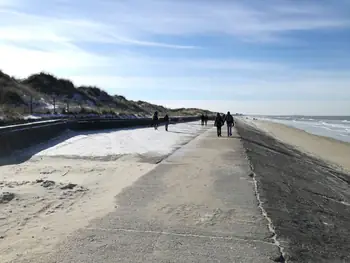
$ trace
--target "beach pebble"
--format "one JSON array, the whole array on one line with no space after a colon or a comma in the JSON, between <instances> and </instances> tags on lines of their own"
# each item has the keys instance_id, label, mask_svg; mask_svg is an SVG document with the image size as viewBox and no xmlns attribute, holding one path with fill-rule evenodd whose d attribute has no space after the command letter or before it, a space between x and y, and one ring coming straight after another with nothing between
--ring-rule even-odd
<instances>
[{"instance_id":1,"label":"beach pebble","mask_svg":"<svg viewBox=\"0 0 350 263\"><path fill-rule=\"evenodd\" d=\"M68 189L72 189L76 187L77 185L78 184L69 183L65 185L64 185L61 187L59 188L63 190Z\"/></svg>"},{"instance_id":2,"label":"beach pebble","mask_svg":"<svg viewBox=\"0 0 350 263\"><path fill-rule=\"evenodd\" d=\"M55 182L54 181L46 180L40 185L46 188L51 187L55 185Z\"/></svg>"},{"instance_id":3,"label":"beach pebble","mask_svg":"<svg viewBox=\"0 0 350 263\"><path fill-rule=\"evenodd\" d=\"M15 194L14 193L6 192L2 192L4 193L0 194L0 203L7 203L14 199L15 198Z\"/></svg>"}]
</instances>

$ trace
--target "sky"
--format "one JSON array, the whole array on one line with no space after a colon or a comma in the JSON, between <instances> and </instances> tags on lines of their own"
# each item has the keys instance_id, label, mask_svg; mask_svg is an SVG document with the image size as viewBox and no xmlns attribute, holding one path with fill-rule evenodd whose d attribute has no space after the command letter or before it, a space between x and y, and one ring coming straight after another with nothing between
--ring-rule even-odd
<instances>
[{"instance_id":1,"label":"sky","mask_svg":"<svg viewBox=\"0 0 350 263\"><path fill-rule=\"evenodd\" d=\"M76 85L95 85L113 94L118 94L134 100L144 100L170 107L198 107L223 112L227 111L252 114L350 115L350 0L327 1L323 0L271 0L267 1L253 0L111 0L0 0L0 69L6 73L21 78L42 71L49 72L59 77L71 79Z\"/></svg>"}]
</instances>

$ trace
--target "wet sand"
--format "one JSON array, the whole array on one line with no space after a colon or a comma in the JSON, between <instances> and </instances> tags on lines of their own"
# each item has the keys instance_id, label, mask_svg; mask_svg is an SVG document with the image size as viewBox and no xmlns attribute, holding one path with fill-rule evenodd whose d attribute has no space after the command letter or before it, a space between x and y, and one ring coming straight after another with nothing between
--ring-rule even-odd
<instances>
[{"instance_id":1,"label":"wet sand","mask_svg":"<svg viewBox=\"0 0 350 263\"><path fill-rule=\"evenodd\" d=\"M241 137L258 184L258 190L265 209L273 224L281 245L284 249L288 262L350 262L350 174L343 172L348 166L348 162L341 155L337 155L338 150L344 154L348 152L346 144L330 139L308 134L298 130L281 125L254 121L255 125L238 121L237 129ZM338 167L344 168L342 172Z\"/></svg>"}]
</instances>

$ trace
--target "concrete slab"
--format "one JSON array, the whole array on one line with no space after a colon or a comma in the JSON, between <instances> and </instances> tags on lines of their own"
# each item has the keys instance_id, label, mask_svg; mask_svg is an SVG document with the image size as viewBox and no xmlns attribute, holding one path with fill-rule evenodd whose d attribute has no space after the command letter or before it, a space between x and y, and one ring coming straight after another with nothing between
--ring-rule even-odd
<instances>
[{"instance_id":1,"label":"concrete slab","mask_svg":"<svg viewBox=\"0 0 350 263\"><path fill-rule=\"evenodd\" d=\"M255 196L253 180L243 146L237 133L231 138L217 138L214 129L198 137L180 149L116 197L116 210L105 217L91 223L87 229L82 229L57 248L56 252L36 260L35 262L105 262L260 262L271 262L280 255L278 248L274 244L267 226L267 221L261 213Z\"/></svg>"}]
</instances>

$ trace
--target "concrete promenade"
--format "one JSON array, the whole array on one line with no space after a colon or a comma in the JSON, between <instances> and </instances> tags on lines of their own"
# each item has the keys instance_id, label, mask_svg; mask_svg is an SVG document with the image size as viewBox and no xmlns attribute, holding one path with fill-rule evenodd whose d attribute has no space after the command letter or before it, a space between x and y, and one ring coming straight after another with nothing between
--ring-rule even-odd
<instances>
[{"instance_id":1,"label":"concrete promenade","mask_svg":"<svg viewBox=\"0 0 350 263\"><path fill-rule=\"evenodd\" d=\"M215 129L210 129L182 147L129 187L116 196L115 211L102 218L94 221L86 228L82 229L71 236L54 251L40 259L35 259L35 262L87 263L98 262L110 263L119 262L231 262L258 263L271 262L280 257L279 247L274 243L272 232L268 229L268 220L263 216L255 192L255 185L240 137L235 130L232 138L217 138Z\"/></svg>"}]
</instances>

